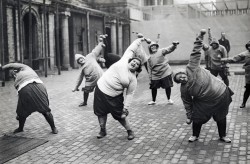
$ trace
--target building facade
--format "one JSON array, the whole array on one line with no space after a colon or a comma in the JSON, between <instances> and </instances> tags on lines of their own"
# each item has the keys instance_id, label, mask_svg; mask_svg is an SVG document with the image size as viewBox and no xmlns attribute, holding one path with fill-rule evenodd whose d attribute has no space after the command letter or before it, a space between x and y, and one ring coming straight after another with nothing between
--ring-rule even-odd
<instances>
[{"instance_id":1,"label":"building facade","mask_svg":"<svg viewBox=\"0 0 250 164\"><path fill-rule=\"evenodd\" d=\"M11 62L20 62L28 65L38 72L46 73L57 72L60 74L60 70L69 70L77 67L74 56L77 52L86 56L95 46L98 42L98 36L107 33L108 35L108 51L116 54L121 55L130 43L130 20L127 8L121 13L117 14L111 11L107 6L110 5L101 1L75 0L10 0L6 1L0 0L0 63L4 65ZM128 5L127 1L122 1L116 5L110 8L117 9ZM0 79L8 78L8 73L4 75L0 75Z\"/></svg>"}]
</instances>

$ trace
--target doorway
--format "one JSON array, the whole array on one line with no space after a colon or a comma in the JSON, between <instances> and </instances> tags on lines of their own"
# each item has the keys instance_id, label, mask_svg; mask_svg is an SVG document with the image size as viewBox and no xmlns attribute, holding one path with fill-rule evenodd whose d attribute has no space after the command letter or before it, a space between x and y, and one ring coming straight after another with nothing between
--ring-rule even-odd
<instances>
[{"instance_id":1,"label":"doorway","mask_svg":"<svg viewBox=\"0 0 250 164\"><path fill-rule=\"evenodd\" d=\"M23 58L24 64L29 65L31 68L35 70L39 70L39 59L38 61L39 54L38 49L39 51L38 38L37 21L35 16L33 15L35 14L31 14L31 25L29 25L29 13L26 13L23 18ZM30 40L31 38L31 42Z\"/></svg>"}]
</instances>

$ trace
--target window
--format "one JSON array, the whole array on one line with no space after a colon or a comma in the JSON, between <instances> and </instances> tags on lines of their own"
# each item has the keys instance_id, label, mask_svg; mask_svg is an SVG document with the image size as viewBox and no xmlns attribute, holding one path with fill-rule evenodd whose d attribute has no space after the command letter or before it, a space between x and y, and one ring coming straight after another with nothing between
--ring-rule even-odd
<instances>
[{"instance_id":1,"label":"window","mask_svg":"<svg viewBox=\"0 0 250 164\"><path fill-rule=\"evenodd\" d=\"M144 0L144 6L150 6L155 5L155 0Z\"/></svg>"}]
</instances>

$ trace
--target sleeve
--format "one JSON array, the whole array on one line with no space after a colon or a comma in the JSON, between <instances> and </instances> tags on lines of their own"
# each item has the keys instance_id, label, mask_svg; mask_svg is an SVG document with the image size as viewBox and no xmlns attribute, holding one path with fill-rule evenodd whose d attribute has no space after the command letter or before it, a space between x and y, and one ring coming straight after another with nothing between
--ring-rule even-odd
<instances>
[{"instance_id":1,"label":"sleeve","mask_svg":"<svg viewBox=\"0 0 250 164\"><path fill-rule=\"evenodd\" d=\"M184 107L185 107L187 118L191 119L192 113L192 103L193 99L192 101L192 95L191 97L188 91L186 86L181 86L181 98L183 102Z\"/></svg>"},{"instance_id":2,"label":"sleeve","mask_svg":"<svg viewBox=\"0 0 250 164\"><path fill-rule=\"evenodd\" d=\"M136 77L133 77L131 81L128 86L126 93L126 96L124 104L124 108L129 109L131 105L131 103L133 99L134 94L137 86L137 81Z\"/></svg>"},{"instance_id":3,"label":"sleeve","mask_svg":"<svg viewBox=\"0 0 250 164\"><path fill-rule=\"evenodd\" d=\"M99 42L98 45L97 44L93 50L92 49L91 55L92 55L97 59L100 55L103 48L103 42Z\"/></svg>"},{"instance_id":4,"label":"sleeve","mask_svg":"<svg viewBox=\"0 0 250 164\"><path fill-rule=\"evenodd\" d=\"M191 69L193 70L200 66L201 52L202 46L203 48L203 43L202 39L199 39L194 42L194 46L192 51L190 57L188 65L190 68Z\"/></svg>"},{"instance_id":5,"label":"sleeve","mask_svg":"<svg viewBox=\"0 0 250 164\"><path fill-rule=\"evenodd\" d=\"M4 69L2 70L12 68L17 69L21 69L29 66L27 66L27 65L19 63L10 63L5 65L1 68Z\"/></svg>"},{"instance_id":6,"label":"sleeve","mask_svg":"<svg viewBox=\"0 0 250 164\"><path fill-rule=\"evenodd\" d=\"M82 69L81 72L78 77L76 82L75 89L78 89L82 82L84 77L84 69Z\"/></svg>"},{"instance_id":7,"label":"sleeve","mask_svg":"<svg viewBox=\"0 0 250 164\"><path fill-rule=\"evenodd\" d=\"M171 45L167 47L162 49L162 55L164 56L172 52L176 49L176 46L172 44L173 45Z\"/></svg>"},{"instance_id":8,"label":"sleeve","mask_svg":"<svg viewBox=\"0 0 250 164\"><path fill-rule=\"evenodd\" d=\"M228 52L229 54L231 47L230 46L230 42L231 41L227 40L228 44Z\"/></svg>"},{"instance_id":9,"label":"sleeve","mask_svg":"<svg viewBox=\"0 0 250 164\"><path fill-rule=\"evenodd\" d=\"M205 62L206 68L210 68L211 66L211 60L209 56L207 51L204 52L205 58Z\"/></svg>"},{"instance_id":10,"label":"sleeve","mask_svg":"<svg viewBox=\"0 0 250 164\"><path fill-rule=\"evenodd\" d=\"M137 38L139 39L134 40L131 44L126 50L123 55L121 59L123 60L127 60L133 57L134 57L134 55L136 52L138 48L142 48L140 47L142 43L142 38Z\"/></svg>"},{"instance_id":11,"label":"sleeve","mask_svg":"<svg viewBox=\"0 0 250 164\"><path fill-rule=\"evenodd\" d=\"M211 30L208 30L208 44L210 45L212 41L212 39Z\"/></svg>"},{"instance_id":12,"label":"sleeve","mask_svg":"<svg viewBox=\"0 0 250 164\"><path fill-rule=\"evenodd\" d=\"M220 46L221 48L221 54L223 58L228 58L228 54L226 48L224 46Z\"/></svg>"},{"instance_id":13,"label":"sleeve","mask_svg":"<svg viewBox=\"0 0 250 164\"><path fill-rule=\"evenodd\" d=\"M240 54L233 56L232 59L233 62L238 62L244 60L246 56L244 53L240 53Z\"/></svg>"}]
</instances>

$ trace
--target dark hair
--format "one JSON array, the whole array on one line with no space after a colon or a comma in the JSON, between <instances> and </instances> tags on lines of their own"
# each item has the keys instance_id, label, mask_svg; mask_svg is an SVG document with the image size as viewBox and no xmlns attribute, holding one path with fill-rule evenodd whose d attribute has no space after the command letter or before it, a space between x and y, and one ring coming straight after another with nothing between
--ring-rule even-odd
<instances>
[{"instance_id":1,"label":"dark hair","mask_svg":"<svg viewBox=\"0 0 250 164\"><path fill-rule=\"evenodd\" d=\"M176 82L178 84L180 83L179 79L178 81L176 77L178 76L176 75L182 74L186 74L183 72L178 72L174 74L173 78L174 82Z\"/></svg>"},{"instance_id":2,"label":"dark hair","mask_svg":"<svg viewBox=\"0 0 250 164\"><path fill-rule=\"evenodd\" d=\"M250 40L245 46L248 51L248 46L250 46Z\"/></svg>"},{"instance_id":3,"label":"dark hair","mask_svg":"<svg viewBox=\"0 0 250 164\"><path fill-rule=\"evenodd\" d=\"M132 58L131 57L128 61L129 64L133 59L136 59L140 61L139 68L138 66L137 70L134 70L139 73L142 71L142 63L141 59L140 59L136 57Z\"/></svg>"},{"instance_id":4,"label":"dark hair","mask_svg":"<svg viewBox=\"0 0 250 164\"><path fill-rule=\"evenodd\" d=\"M178 80L177 80L176 76L182 72L178 72L180 73L176 73L173 78L174 82L176 82L178 84L181 82Z\"/></svg>"}]
</instances>

